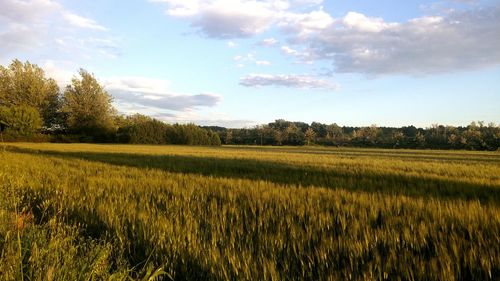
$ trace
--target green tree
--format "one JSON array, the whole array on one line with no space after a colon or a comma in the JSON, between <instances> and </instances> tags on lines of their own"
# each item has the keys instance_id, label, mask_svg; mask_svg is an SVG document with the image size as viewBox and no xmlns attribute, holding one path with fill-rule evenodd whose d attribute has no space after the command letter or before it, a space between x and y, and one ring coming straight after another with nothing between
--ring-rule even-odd
<instances>
[{"instance_id":1,"label":"green tree","mask_svg":"<svg viewBox=\"0 0 500 281\"><path fill-rule=\"evenodd\" d=\"M134 114L136 115L129 116L121 122L124 123L118 130L118 137L120 142L130 143L137 144L166 144L166 138L165 136L167 131L168 125L161 121L144 115L138 114Z\"/></svg>"},{"instance_id":2,"label":"green tree","mask_svg":"<svg viewBox=\"0 0 500 281\"><path fill-rule=\"evenodd\" d=\"M67 86L63 96L62 111L65 115L67 129L72 133L82 134L96 138L101 138L116 130L114 121L116 112L112 104L112 97L108 94L91 73L81 69L79 72L80 78L74 77L71 84Z\"/></svg>"},{"instance_id":3,"label":"green tree","mask_svg":"<svg viewBox=\"0 0 500 281\"><path fill-rule=\"evenodd\" d=\"M208 133L209 138L210 140L210 144L208 145L217 146L221 146L221 140L218 134L214 132L209 130Z\"/></svg>"},{"instance_id":4,"label":"green tree","mask_svg":"<svg viewBox=\"0 0 500 281\"><path fill-rule=\"evenodd\" d=\"M316 135L316 137L321 138L322 138L326 137L327 133L327 125L317 122L312 122L310 126L314 131Z\"/></svg>"},{"instance_id":5,"label":"green tree","mask_svg":"<svg viewBox=\"0 0 500 281\"><path fill-rule=\"evenodd\" d=\"M23 63L16 59L7 67L0 66L0 106L28 106L36 109L43 120L43 125L47 128L51 128L57 125L60 120L58 119L59 113L59 89L55 80L46 78L43 70L35 64L27 62Z\"/></svg>"},{"instance_id":6,"label":"green tree","mask_svg":"<svg viewBox=\"0 0 500 281\"><path fill-rule=\"evenodd\" d=\"M16 106L7 107L5 106L0 106L0 123L3 131L4 127L6 132L12 135L29 136L39 131L41 127L43 122L37 109L33 107L25 105L18 105Z\"/></svg>"}]
</instances>

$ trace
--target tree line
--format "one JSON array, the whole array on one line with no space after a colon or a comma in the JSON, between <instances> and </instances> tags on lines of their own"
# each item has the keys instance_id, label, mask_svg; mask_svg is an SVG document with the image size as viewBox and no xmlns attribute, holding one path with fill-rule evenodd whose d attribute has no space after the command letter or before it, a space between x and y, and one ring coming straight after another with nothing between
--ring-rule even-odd
<instances>
[{"instance_id":1,"label":"tree line","mask_svg":"<svg viewBox=\"0 0 500 281\"><path fill-rule=\"evenodd\" d=\"M493 123L473 122L467 126L454 127L435 124L428 128L418 128L414 126L407 126L398 128L373 126L363 127L351 127L332 124L293 122L280 119L265 125L260 125L253 128L231 129L220 127L200 127L193 124L168 124L156 119L138 114L127 116L118 114L112 103L112 97L91 73L82 69L62 91L53 79L45 77L44 70L34 64L14 60L8 67L0 66L0 137L6 140L69 142L111 142L141 144L167 144L212 145L230 144L243 145L309 145L404 148L464 149L475 150L497 150L500 145L500 127Z\"/></svg>"},{"instance_id":2,"label":"tree line","mask_svg":"<svg viewBox=\"0 0 500 281\"><path fill-rule=\"evenodd\" d=\"M325 124L314 122L310 124L302 122L293 122L280 119L270 123L252 128L240 129L228 129L220 127L205 127L218 133L223 143L228 144L253 145L311 145L368 147L391 148L421 148L444 149L495 150L500 147L500 127L493 123L485 125L484 122L473 122L467 126L447 126L435 124L428 128L418 128L414 126L407 126L398 128L390 127L379 127L375 125L364 127L358 127L340 126L336 124Z\"/></svg>"},{"instance_id":3,"label":"tree line","mask_svg":"<svg viewBox=\"0 0 500 281\"><path fill-rule=\"evenodd\" d=\"M170 125L144 115L137 114L129 116L119 115L112 104L112 97L97 80L94 75L82 69L78 73L62 91L54 80L46 77L43 69L34 64L13 60L9 67L0 66L0 133L3 140L12 141L20 140L31 141L80 142L109 142L159 144L216 145L220 145L221 141L216 133L199 127L193 124L176 124Z\"/></svg>"}]
</instances>

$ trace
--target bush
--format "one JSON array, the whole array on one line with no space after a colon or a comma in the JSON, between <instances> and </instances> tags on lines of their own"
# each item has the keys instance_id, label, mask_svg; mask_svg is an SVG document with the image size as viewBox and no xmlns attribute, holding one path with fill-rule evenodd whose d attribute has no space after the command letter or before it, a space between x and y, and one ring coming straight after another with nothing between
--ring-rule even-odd
<instances>
[{"instance_id":1,"label":"bush","mask_svg":"<svg viewBox=\"0 0 500 281\"><path fill-rule=\"evenodd\" d=\"M165 144L166 142L165 136L168 125L158 120L145 116L139 114L128 117L125 122L128 123L123 127L119 128L118 133L118 140L123 143L142 144Z\"/></svg>"},{"instance_id":2,"label":"bush","mask_svg":"<svg viewBox=\"0 0 500 281\"><path fill-rule=\"evenodd\" d=\"M31 136L38 132L41 128L43 122L41 117L37 109L33 107L24 105L17 106L13 106L9 107L4 106L0 107L0 124L2 124L2 130L8 134L14 136Z\"/></svg>"}]
</instances>

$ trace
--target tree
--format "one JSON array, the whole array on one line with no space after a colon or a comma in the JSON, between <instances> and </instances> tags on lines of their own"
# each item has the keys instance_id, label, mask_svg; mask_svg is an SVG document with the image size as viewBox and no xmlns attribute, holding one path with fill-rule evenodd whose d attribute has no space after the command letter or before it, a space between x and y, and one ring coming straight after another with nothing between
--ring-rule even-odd
<instances>
[{"instance_id":1,"label":"tree","mask_svg":"<svg viewBox=\"0 0 500 281\"><path fill-rule=\"evenodd\" d=\"M424 134L420 133L422 132L417 132L414 138L414 141L418 148L419 147L423 147L425 144L426 140Z\"/></svg>"},{"instance_id":2,"label":"tree","mask_svg":"<svg viewBox=\"0 0 500 281\"><path fill-rule=\"evenodd\" d=\"M466 148L473 150L486 148L486 144L483 139L481 130L482 131L484 124L485 123L479 122L480 123L472 122L467 128L466 130L462 135L465 140L465 144Z\"/></svg>"},{"instance_id":3,"label":"tree","mask_svg":"<svg viewBox=\"0 0 500 281\"><path fill-rule=\"evenodd\" d=\"M43 70L35 64L27 62L23 63L18 60L14 60L7 68L0 66L0 106L28 106L36 109L43 120L43 125L47 128L51 128L57 125L59 121L58 117L59 111L59 89L55 80L46 78Z\"/></svg>"},{"instance_id":4,"label":"tree","mask_svg":"<svg viewBox=\"0 0 500 281\"><path fill-rule=\"evenodd\" d=\"M208 132L209 139L210 141L209 145L216 146L221 146L222 143L221 142L220 138L218 134L210 130Z\"/></svg>"},{"instance_id":5,"label":"tree","mask_svg":"<svg viewBox=\"0 0 500 281\"><path fill-rule=\"evenodd\" d=\"M25 105L19 105L8 107L4 106L0 106L0 126L0 130L4 130L9 133L15 135L26 136L30 136L39 131L42 125L42 120L39 113L37 109L33 107Z\"/></svg>"},{"instance_id":6,"label":"tree","mask_svg":"<svg viewBox=\"0 0 500 281\"><path fill-rule=\"evenodd\" d=\"M343 140L343 132L342 128L335 123L334 124L328 125L326 128L327 134L326 136L327 140L330 140L337 144Z\"/></svg>"},{"instance_id":7,"label":"tree","mask_svg":"<svg viewBox=\"0 0 500 281\"><path fill-rule=\"evenodd\" d=\"M276 145L277 145L281 146L284 138L284 133L282 131L278 130L274 130L274 132L273 136L276 143Z\"/></svg>"},{"instance_id":8,"label":"tree","mask_svg":"<svg viewBox=\"0 0 500 281\"><path fill-rule=\"evenodd\" d=\"M288 144L293 145L301 144L303 139L300 137L302 137L301 132L297 126L293 123L289 123L291 124L285 129L284 134L284 139L288 141Z\"/></svg>"},{"instance_id":9,"label":"tree","mask_svg":"<svg viewBox=\"0 0 500 281\"><path fill-rule=\"evenodd\" d=\"M166 140L165 136L167 131L168 125L163 122L153 118L139 114L135 114L126 118L123 125L118 129L118 137L120 142L139 144L165 144Z\"/></svg>"},{"instance_id":10,"label":"tree","mask_svg":"<svg viewBox=\"0 0 500 281\"><path fill-rule=\"evenodd\" d=\"M398 131L394 131L392 135L392 140L394 144L394 147L399 147L403 142L404 144L405 137L404 133L400 130L396 130Z\"/></svg>"},{"instance_id":11,"label":"tree","mask_svg":"<svg viewBox=\"0 0 500 281\"><path fill-rule=\"evenodd\" d=\"M62 106L62 111L65 115L67 129L72 133L81 134L93 137L102 138L115 130L114 117L116 112L112 105L112 98L98 82L94 75L82 69L78 72L81 78L73 77L71 85L67 86L64 94Z\"/></svg>"},{"instance_id":12,"label":"tree","mask_svg":"<svg viewBox=\"0 0 500 281\"><path fill-rule=\"evenodd\" d=\"M317 122L312 122L310 127L313 129L316 134L317 137L322 138L326 137L327 133L327 125Z\"/></svg>"},{"instance_id":13,"label":"tree","mask_svg":"<svg viewBox=\"0 0 500 281\"><path fill-rule=\"evenodd\" d=\"M311 127L307 129L305 133L305 138L307 142L307 145L311 145L309 144L315 140L316 133Z\"/></svg>"},{"instance_id":14,"label":"tree","mask_svg":"<svg viewBox=\"0 0 500 281\"><path fill-rule=\"evenodd\" d=\"M225 144L229 145L230 144L231 144L233 137L232 131L231 129L227 129L225 137Z\"/></svg>"}]
</instances>

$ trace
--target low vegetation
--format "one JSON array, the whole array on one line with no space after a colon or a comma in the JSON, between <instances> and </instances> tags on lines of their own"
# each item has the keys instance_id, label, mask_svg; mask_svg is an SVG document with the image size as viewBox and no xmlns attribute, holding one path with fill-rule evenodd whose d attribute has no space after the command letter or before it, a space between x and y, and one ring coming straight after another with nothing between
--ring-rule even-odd
<instances>
[{"instance_id":1,"label":"low vegetation","mask_svg":"<svg viewBox=\"0 0 500 281\"><path fill-rule=\"evenodd\" d=\"M123 280L127 279L160 280L499 280L500 273L500 153L490 152L283 147L210 147L11 143L0 154L0 232L0 280Z\"/></svg>"}]
</instances>

